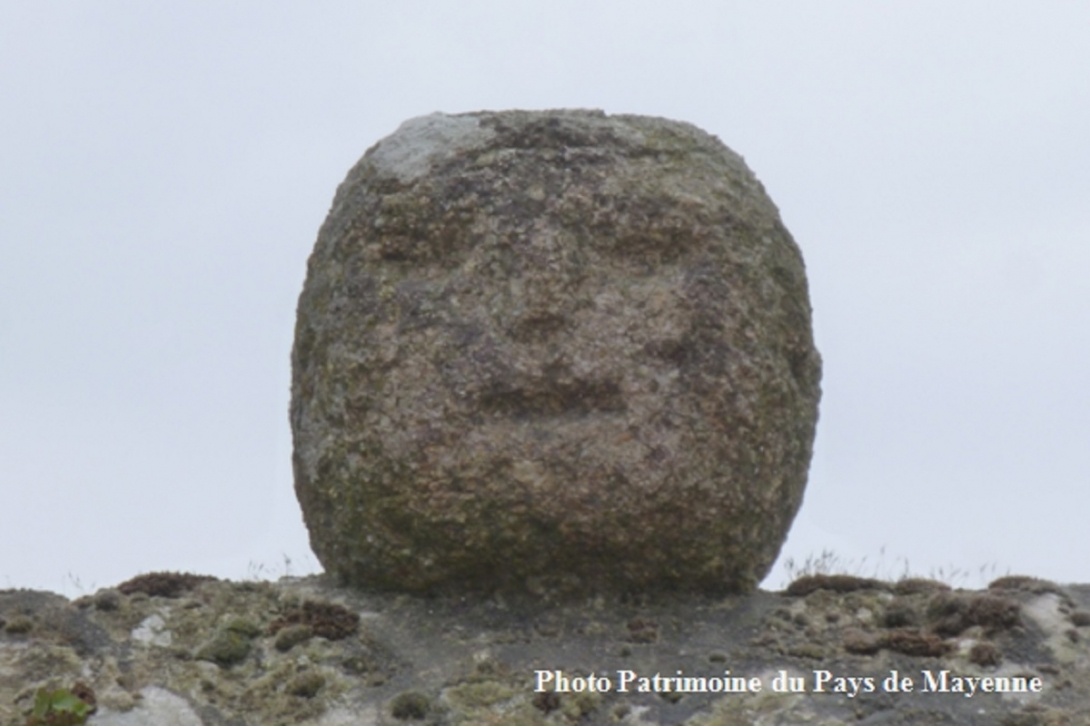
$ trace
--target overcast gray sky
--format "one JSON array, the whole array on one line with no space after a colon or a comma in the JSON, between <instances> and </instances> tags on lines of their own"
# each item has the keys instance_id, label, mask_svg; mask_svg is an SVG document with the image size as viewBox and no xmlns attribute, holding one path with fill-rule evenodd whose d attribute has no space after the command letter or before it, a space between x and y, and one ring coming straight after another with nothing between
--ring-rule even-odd
<instances>
[{"instance_id":1,"label":"overcast gray sky","mask_svg":"<svg viewBox=\"0 0 1090 727\"><path fill-rule=\"evenodd\" d=\"M338 183L364 150L412 116L483 109L583 107L684 119L714 134L745 157L777 204L807 261L818 344L825 369L818 435L806 499L768 587L782 586L784 557L802 561L830 548L848 565L885 575L962 572L976 581L1011 571L1071 582L1090 582L1087 550L1090 323L1090 202L1090 4L1070 2L659 2L564 0L541 2L0 2L0 587L33 587L76 594L153 569L187 570L234 578L316 571L292 485L288 407L294 311L311 247Z\"/></svg>"}]
</instances>

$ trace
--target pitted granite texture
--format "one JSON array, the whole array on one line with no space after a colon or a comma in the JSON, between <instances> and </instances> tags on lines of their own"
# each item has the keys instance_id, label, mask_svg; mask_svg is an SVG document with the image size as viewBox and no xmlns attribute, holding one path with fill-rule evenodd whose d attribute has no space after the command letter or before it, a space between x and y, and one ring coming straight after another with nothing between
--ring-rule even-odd
<instances>
[{"instance_id":1,"label":"pitted granite texture","mask_svg":"<svg viewBox=\"0 0 1090 727\"><path fill-rule=\"evenodd\" d=\"M436 114L411 120L367 151L341 184L313 250L299 303L293 353L292 403L295 485L314 551L328 572L347 584L413 592L496 590L555 592L684 590L710 593L751 591L772 566L803 497L818 412L821 362L813 340L803 258L762 186L736 153L693 125L657 118L566 110Z\"/></svg>"}]
</instances>

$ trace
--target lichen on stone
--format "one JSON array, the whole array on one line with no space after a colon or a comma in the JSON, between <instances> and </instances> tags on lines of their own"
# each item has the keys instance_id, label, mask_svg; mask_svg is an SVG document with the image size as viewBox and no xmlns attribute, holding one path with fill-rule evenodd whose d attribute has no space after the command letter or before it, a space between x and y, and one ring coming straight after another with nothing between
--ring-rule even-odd
<instances>
[{"instance_id":1,"label":"lichen on stone","mask_svg":"<svg viewBox=\"0 0 1090 727\"><path fill-rule=\"evenodd\" d=\"M55 594L0 590L0 620L29 613L34 628L24 633L0 632L0 724L23 724L34 710L38 694L67 690L94 709L88 724L715 724L734 720L757 724L977 723L1086 723L1090 715L1090 638L1071 638L1071 614L1090 610L1090 587L1057 587L1060 593L1026 590L950 591L954 605L929 610L935 590L896 594L881 590L817 590L803 597L763 592L725 598L700 594L653 594L638 599L605 596L545 605L533 597L414 596L339 587L323 576L267 584L212 582L201 585L198 599L183 603L113 590L111 609L94 608L98 593L75 604ZM880 679L892 672L918 676L923 669L966 676L1030 676L1043 679L1044 691L1031 694L936 694L919 691L862 693L850 699L835 693L775 693L767 686L780 671L812 681L815 670ZM752 693L535 691L535 669L559 670L568 676L615 675L623 668L641 673L760 677L766 689ZM270 627L307 602L335 605L361 618L358 629L340 639L308 638L282 650L278 638L299 624ZM249 641L248 650L217 662L195 657L204 644L225 632ZM134 639L134 626L157 614L173 642L166 648ZM882 609L894 605L919 617L918 625L892 625ZM964 614L962 632L947 637L932 628L951 614ZM654 633L654 639L632 639L632 635Z\"/></svg>"}]
</instances>

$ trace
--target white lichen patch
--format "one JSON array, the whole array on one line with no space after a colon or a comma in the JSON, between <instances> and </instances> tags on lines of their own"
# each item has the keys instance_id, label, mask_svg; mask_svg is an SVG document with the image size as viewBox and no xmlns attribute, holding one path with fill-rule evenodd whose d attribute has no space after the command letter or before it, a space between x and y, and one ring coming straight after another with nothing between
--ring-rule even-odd
<instances>
[{"instance_id":1,"label":"white lichen patch","mask_svg":"<svg viewBox=\"0 0 1090 727\"><path fill-rule=\"evenodd\" d=\"M133 640L152 646L168 647L173 643L173 633L166 627L166 623L163 617L156 613L148 616L133 630L132 635Z\"/></svg>"},{"instance_id":2,"label":"white lichen patch","mask_svg":"<svg viewBox=\"0 0 1090 727\"><path fill-rule=\"evenodd\" d=\"M185 699L169 690L151 684L140 691L140 700L132 710L125 712L119 712L107 709L98 710L87 722L91 725L200 725L205 724Z\"/></svg>"},{"instance_id":3,"label":"white lichen patch","mask_svg":"<svg viewBox=\"0 0 1090 727\"><path fill-rule=\"evenodd\" d=\"M477 119L471 116L457 116L440 113L434 113L408 120L402 123L395 134L382 140L371 153L370 160L380 172L397 177L401 182L410 183L428 173L434 164L457 153L481 144L495 135L493 131L481 128Z\"/></svg>"},{"instance_id":4,"label":"white lichen patch","mask_svg":"<svg viewBox=\"0 0 1090 727\"><path fill-rule=\"evenodd\" d=\"M1046 592L1033 597L1022 606L1022 613L1037 625L1047 636L1045 643L1049 646L1058 662L1071 663L1076 657L1077 651L1068 635L1072 625L1064 610L1064 599L1056 593Z\"/></svg>"}]
</instances>

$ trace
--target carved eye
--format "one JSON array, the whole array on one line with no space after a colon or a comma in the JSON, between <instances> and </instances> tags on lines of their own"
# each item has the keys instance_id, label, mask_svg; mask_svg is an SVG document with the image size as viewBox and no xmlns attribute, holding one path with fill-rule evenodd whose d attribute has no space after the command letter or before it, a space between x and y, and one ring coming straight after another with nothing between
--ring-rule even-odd
<instances>
[{"instance_id":1,"label":"carved eye","mask_svg":"<svg viewBox=\"0 0 1090 727\"><path fill-rule=\"evenodd\" d=\"M618 196L599 194L594 197L592 206L585 211L586 229L594 247L636 268L635 272L651 274L665 266L674 264L697 248L702 246L701 235L706 234L694 222L699 215L706 215L706 211L690 209L691 205L673 203L660 197Z\"/></svg>"},{"instance_id":2,"label":"carved eye","mask_svg":"<svg viewBox=\"0 0 1090 727\"><path fill-rule=\"evenodd\" d=\"M398 263L405 262L425 262L450 268L458 266L469 250L473 239L473 225L476 213L470 200L465 198L445 199L442 203L436 202L435 192L419 184L405 190L378 195L371 203L368 219L370 230L364 232L363 239L368 258L377 261Z\"/></svg>"}]
</instances>

